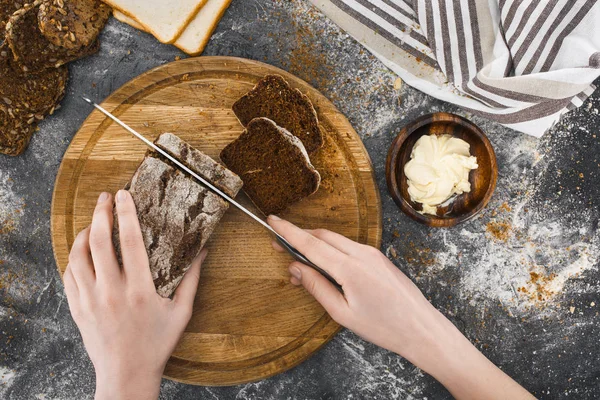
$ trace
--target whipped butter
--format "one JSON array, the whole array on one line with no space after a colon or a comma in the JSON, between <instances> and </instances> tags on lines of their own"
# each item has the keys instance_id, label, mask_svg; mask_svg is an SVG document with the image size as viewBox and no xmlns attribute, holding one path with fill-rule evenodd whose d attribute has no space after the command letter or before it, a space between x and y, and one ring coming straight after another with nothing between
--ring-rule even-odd
<instances>
[{"instance_id":1,"label":"whipped butter","mask_svg":"<svg viewBox=\"0 0 600 400\"><path fill-rule=\"evenodd\" d=\"M438 206L446 202L455 195L470 192L469 174L471 170L478 168L476 157L470 155L470 146L466 141L447 135L425 135L418 139L412 150L410 161L405 164L404 171L408 180L408 191L412 201L421 203L423 207L422 214L436 214Z\"/></svg>"}]
</instances>

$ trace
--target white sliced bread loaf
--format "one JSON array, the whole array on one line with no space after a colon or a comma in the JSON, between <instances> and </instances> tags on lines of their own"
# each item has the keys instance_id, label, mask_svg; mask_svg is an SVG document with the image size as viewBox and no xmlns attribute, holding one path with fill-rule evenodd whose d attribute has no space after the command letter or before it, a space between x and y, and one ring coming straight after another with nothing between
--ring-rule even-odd
<instances>
[{"instance_id":1,"label":"white sliced bread loaf","mask_svg":"<svg viewBox=\"0 0 600 400\"><path fill-rule=\"evenodd\" d=\"M231 2L231 0L208 0L195 17L188 25L184 31L179 37L174 44L180 49L190 55L199 55L203 51L219 21ZM151 33L136 19L124 14L115 8L114 15L116 19L133 27L140 30Z\"/></svg>"},{"instance_id":2,"label":"white sliced bread loaf","mask_svg":"<svg viewBox=\"0 0 600 400\"><path fill-rule=\"evenodd\" d=\"M114 8L113 12L113 16L119 21L127 24L137 29L142 31L147 32L143 25L133 18L126 15Z\"/></svg>"},{"instance_id":3,"label":"white sliced bread loaf","mask_svg":"<svg viewBox=\"0 0 600 400\"><path fill-rule=\"evenodd\" d=\"M176 1L158 0L148 0L144 1L134 0L103 0L109 5L137 21L150 33L163 43L170 44L174 43L208 0L180 0Z\"/></svg>"},{"instance_id":4,"label":"white sliced bread loaf","mask_svg":"<svg viewBox=\"0 0 600 400\"><path fill-rule=\"evenodd\" d=\"M199 55L204 49L217 25L230 4L232 0L208 0L178 39L174 45L189 55Z\"/></svg>"}]
</instances>

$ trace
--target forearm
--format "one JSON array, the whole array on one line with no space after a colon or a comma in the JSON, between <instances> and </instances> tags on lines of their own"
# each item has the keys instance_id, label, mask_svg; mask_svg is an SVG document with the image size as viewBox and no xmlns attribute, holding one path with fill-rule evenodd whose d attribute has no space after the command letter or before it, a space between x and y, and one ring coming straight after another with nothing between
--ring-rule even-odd
<instances>
[{"instance_id":1,"label":"forearm","mask_svg":"<svg viewBox=\"0 0 600 400\"><path fill-rule=\"evenodd\" d=\"M530 399L534 397L491 362L471 344L469 340L447 319L436 310L431 317L430 325L424 339L422 350L414 355L414 363L432 376L447 388L456 399Z\"/></svg>"}]
</instances>

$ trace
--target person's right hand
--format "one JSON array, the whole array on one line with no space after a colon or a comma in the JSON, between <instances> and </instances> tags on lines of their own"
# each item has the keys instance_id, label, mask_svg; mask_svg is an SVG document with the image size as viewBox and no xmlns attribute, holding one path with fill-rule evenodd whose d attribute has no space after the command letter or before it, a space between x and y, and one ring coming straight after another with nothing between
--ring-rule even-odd
<instances>
[{"instance_id":1,"label":"person's right hand","mask_svg":"<svg viewBox=\"0 0 600 400\"><path fill-rule=\"evenodd\" d=\"M290 263L291 283L301 285L321 304L334 320L369 341L403 356L414 364L432 375L452 392L456 398L531 398L531 395L489 361L457 330L455 326L431 305L412 281L406 276L378 250L370 246L359 244L343 236L327 230L305 231L286 221L271 215L268 221L275 231L284 237L311 261L326 271L342 286L344 293L340 293L328 280L315 270L297 261ZM284 250L274 241L273 246L280 251Z\"/></svg>"}]
</instances>

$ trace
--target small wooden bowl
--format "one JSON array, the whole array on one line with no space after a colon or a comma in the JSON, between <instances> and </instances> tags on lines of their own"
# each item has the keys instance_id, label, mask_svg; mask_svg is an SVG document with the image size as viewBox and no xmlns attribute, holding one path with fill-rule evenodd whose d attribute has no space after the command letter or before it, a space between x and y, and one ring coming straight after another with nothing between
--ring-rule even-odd
<instances>
[{"instance_id":1,"label":"small wooden bowl","mask_svg":"<svg viewBox=\"0 0 600 400\"><path fill-rule=\"evenodd\" d=\"M386 167L386 176L388 189L395 202L408 216L417 221L433 227L450 227L470 219L483 209L489 201L495 189L497 178L497 165L495 153L491 144L483 132L475 124L460 116L448 113L436 113L423 116L404 127L392 143L388 153ZM421 214L422 205L412 201L408 192L408 184L404 169L405 164L409 161L414 144L422 135L433 134L437 135L448 134L464 140L470 144L470 154L476 157L479 167L470 173L471 192L457 196L451 203L444 207L438 207L437 215Z\"/></svg>"}]
</instances>

